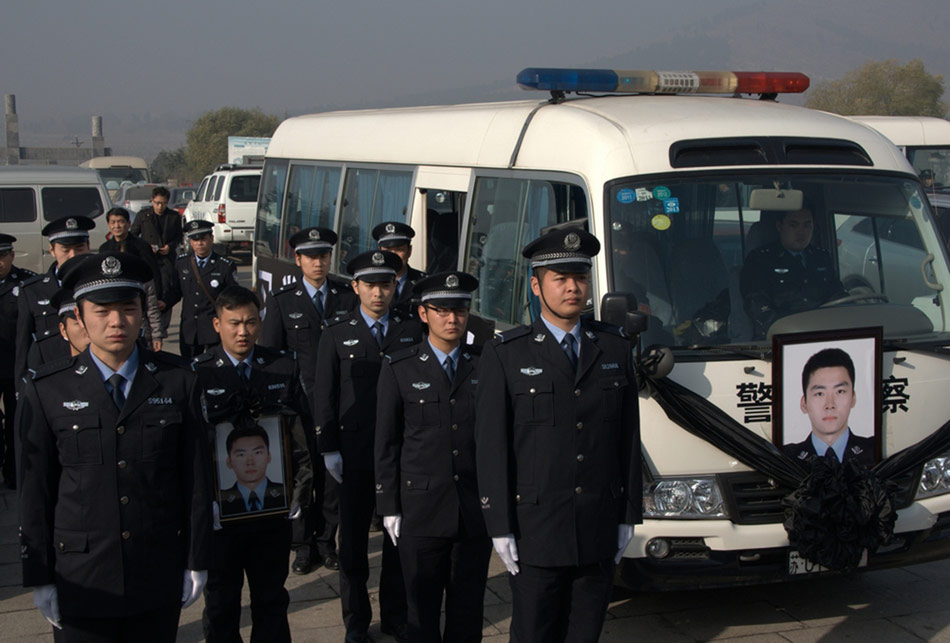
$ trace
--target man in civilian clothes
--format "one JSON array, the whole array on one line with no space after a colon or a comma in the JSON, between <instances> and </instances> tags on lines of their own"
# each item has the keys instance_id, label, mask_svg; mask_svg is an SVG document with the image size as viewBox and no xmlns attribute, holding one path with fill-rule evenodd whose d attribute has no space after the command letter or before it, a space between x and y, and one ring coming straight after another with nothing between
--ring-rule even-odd
<instances>
[{"instance_id":1,"label":"man in civilian clothes","mask_svg":"<svg viewBox=\"0 0 950 643\"><path fill-rule=\"evenodd\" d=\"M158 264L161 277L157 289L162 293L178 279L175 267L175 259L177 250L183 239L183 229L181 217L176 211L167 209L170 192L163 186L158 186L152 190L151 206L138 211L130 231L132 235L138 237L151 246ZM162 317L162 332L165 333L170 322L171 309L167 308Z\"/></svg>"},{"instance_id":2,"label":"man in civilian clothes","mask_svg":"<svg viewBox=\"0 0 950 643\"><path fill-rule=\"evenodd\" d=\"M377 241L379 249L395 253L401 260L401 266L396 275L396 288L391 307L403 317L413 317L416 311L412 301L412 292L414 285L427 275L423 272L409 267L409 259L412 254L411 240L415 236L415 232L411 226L401 222L390 221L381 223L375 227L372 232L373 238Z\"/></svg>"},{"instance_id":3,"label":"man in civilian clothes","mask_svg":"<svg viewBox=\"0 0 950 643\"><path fill-rule=\"evenodd\" d=\"M324 321L347 313L355 308L359 301L348 282L329 275L333 249L337 241L337 233L325 228L313 227L299 231L290 238L289 243L294 250L296 263L302 273L302 278L272 293L268 298L261 345L294 351L301 368L306 393L311 396L315 387L313 366L316 362L317 351ZM338 525L338 496L337 483L322 465L315 470L314 489L316 500L294 524L294 542L298 545L292 569L297 574L306 574L311 570L315 547L320 563L333 570L339 569L339 560L336 551L336 536ZM315 436L308 430L312 456L315 462L319 453L316 449Z\"/></svg>"},{"instance_id":4,"label":"man in civilian clothes","mask_svg":"<svg viewBox=\"0 0 950 643\"><path fill-rule=\"evenodd\" d=\"M619 328L580 318L590 295L591 258L600 251L600 241L584 230L562 229L549 232L527 245L522 252L532 265L531 289L541 302L541 315L532 325L514 328L485 345L480 363L475 436L480 503L495 549L509 571L512 594L511 639L518 642L597 641L603 624L616 565L642 517L638 398L630 344Z\"/></svg>"},{"instance_id":5,"label":"man in civilian clothes","mask_svg":"<svg viewBox=\"0 0 950 643\"><path fill-rule=\"evenodd\" d=\"M317 443L327 469L340 484L340 586L342 610L347 642L365 642L372 615L367 589L368 571L368 532L375 507L373 460L376 414L376 390L378 377L384 355L418 343L423 338L420 323L389 311L395 287L395 276L402 262L397 255L383 251L370 251L357 256L348 263L347 269L353 276L352 287L360 301L359 307L348 314L329 321L321 337L314 380L319 383L313 393ZM397 552L388 538L384 538L380 584L381 630L403 640L407 637L405 592Z\"/></svg>"},{"instance_id":6,"label":"man in civilian clothes","mask_svg":"<svg viewBox=\"0 0 950 643\"><path fill-rule=\"evenodd\" d=\"M180 611L198 599L207 576L211 542L211 501L207 428L199 409L194 376L175 356L149 351L137 345L144 309L144 282L150 278L148 266L140 259L120 252L85 256L64 275L63 288L74 290L78 318L92 343L79 355L43 365L24 386L16 425L22 444L20 456L20 540L24 587L33 587L34 603L59 632L56 639L68 643L75 641L175 642Z\"/></svg>"},{"instance_id":7,"label":"man in civilian clothes","mask_svg":"<svg viewBox=\"0 0 950 643\"><path fill-rule=\"evenodd\" d=\"M492 547L480 509L475 466L474 420L479 348L464 345L472 291L479 285L475 278L462 272L442 272L417 282L412 295L419 301L418 318L429 327L427 338L418 345L389 355L379 376L375 450L376 500L386 530L399 552L407 593L409 636L414 643L468 643L482 640L484 592ZM443 595L445 599L445 627L439 629Z\"/></svg>"},{"instance_id":8,"label":"man in civilian clothes","mask_svg":"<svg viewBox=\"0 0 950 643\"><path fill-rule=\"evenodd\" d=\"M236 266L231 259L220 256L213 251L213 225L210 221L193 220L185 223L185 230L192 252L179 255L175 263L177 277L162 294L166 309L172 308L178 301L182 301L179 335L181 356L190 359L218 344L220 340L214 329L215 301L219 293L228 286L236 285Z\"/></svg>"}]
</instances>

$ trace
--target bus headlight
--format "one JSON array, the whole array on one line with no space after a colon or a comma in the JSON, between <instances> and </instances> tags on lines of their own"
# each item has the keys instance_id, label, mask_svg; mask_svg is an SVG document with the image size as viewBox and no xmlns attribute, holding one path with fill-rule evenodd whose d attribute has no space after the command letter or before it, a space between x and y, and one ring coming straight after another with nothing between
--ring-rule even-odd
<instances>
[{"instance_id":1,"label":"bus headlight","mask_svg":"<svg viewBox=\"0 0 950 643\"><path fill-rule=\"evenodd\" d=\"M950 456L944 455L943 456L931 459L924 464L918 488L915 499L920 499L948 493L950 493Z\"/></svg>"},{"instance_id":2,"label":"bus headlight","mask_svg":"<svg viewBox=\"0 0 950 643\"><path fill-rule=\"evenodd\" d=\"M644 506L644 516L648 518L728 518L717 481L713 476L709 478L666 478L647 483L645 487L643 500Z\"/></svg>"}]
</instances>

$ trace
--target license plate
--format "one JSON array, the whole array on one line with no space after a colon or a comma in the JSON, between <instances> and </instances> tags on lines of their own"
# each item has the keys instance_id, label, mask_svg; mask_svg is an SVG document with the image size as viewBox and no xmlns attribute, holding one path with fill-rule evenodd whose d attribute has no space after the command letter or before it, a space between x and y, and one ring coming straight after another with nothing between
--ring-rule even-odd
<instances>
[{"instance_id":1,"label":"license plate","mask_svg":"<svg viewBox=\"0 0 950 643\"><path fill-rule=\"evenodd\" d=\"M788 575L800 575L818 573L831 571L830 569L819 564L812 562L805 558L796 550L790 550L788 561ZM866 567L868 563L868 553L865 549L858 564L858 567Z\"/></svg>"}]
</instances>

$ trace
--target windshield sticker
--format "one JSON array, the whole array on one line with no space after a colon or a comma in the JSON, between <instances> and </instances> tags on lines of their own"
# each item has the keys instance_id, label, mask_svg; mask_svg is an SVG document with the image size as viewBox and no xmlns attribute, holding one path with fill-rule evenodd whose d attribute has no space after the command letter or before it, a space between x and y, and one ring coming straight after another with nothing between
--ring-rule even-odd
<instances>
[{"instance_id":1,"label":"windshield sticker","mask_svg":"<svg viewBox=\"0 0 950 643\"><path fill-rule=\"evenodd\" d=\"M674 214L680 212L679 205L679 201L677 197L674 197L663 200L664 208L664 212L667 214Z\"/></svg>"},{"instance_id":2,"label":"windshield sticker","mask_svg":"<svg viewBox=\"0 0 950 643\"><path fill-rule=\"evenodd\" d=\"M669 199L671 196L671 191L665 186L658 186L653 189L652 193L655 198L660 200Z\"/></svg>"},{"instance_id":3,"label":"windshield sticker","mask_svg":"<svg viewBox=\"0 0 950 643\"><path fill-rule=\"evenodd\" d=\"M736 385L738 399L737 408L743 411L745 424L771 421L772 397L772 385L754 381L741 383Z\"/></svg>"},{"instance_id":4,"label":"windshield sticker","mask_svg":"<svg viewBox=\"0 0 950 643\"><path fill-rule=\"evenodd\" d=\"M636 189L636 193L637 201L648 201L653 199L653 195L651 191L641 187Z\"/></svg>"},{"instance_id":5,"label":"windshield sticker","mask_svg":"<svg viewBox=\"0 0 950 643\"><path fill-rule=\"evenodd\" d=\"M632 203L637 199L636 194L634 190L629 188L623 188L617 192L617 201L623 204L628 204Z\"/></svg>"},{"instance_id":6,"label":"windshield sticker","mask_svg":"<svg viewBox=\"0 0 950 643\"><path fill-rule=\"evenodd\" d=\"M653 228L659 231L664 231L670 228L671 224L671 220L667 215L663 214L659 214L654 216L651 220L651 224Z\"/></svg>"}]
</instances>

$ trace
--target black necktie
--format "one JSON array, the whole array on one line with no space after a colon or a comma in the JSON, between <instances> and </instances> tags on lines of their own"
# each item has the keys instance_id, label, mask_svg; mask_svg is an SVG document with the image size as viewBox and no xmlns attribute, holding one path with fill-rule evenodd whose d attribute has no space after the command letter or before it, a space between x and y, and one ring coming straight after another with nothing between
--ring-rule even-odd
<instances>
[{"instance_id":1,"label":"black necktie","mask_svg":"<svg viewBox=\"0 0 950 643\"><path fill-rule=\"evenodd\" d=\"M568 359L572 369L576 372L577 364L577 357L575 349L576 340L572 333L567 333L561 341L561 347Z\"/></svg>"},{"instance_id":2,"label":"black necktie","mask_svg":"<svg viewBox=\"0 0 950 643\"><path fill-rule=\"evenodd\" d=\"M454 378L456 370L455 366L454 361L451 356L447 356L443 363L443 369L450 383L454 382Z\"/></svg>"},{"instance_id":3,"label":"black necktie","mask_svg":"<svg viewBox=\"0 0 950 643\"><path fill-rule=\"evenodd\" d=\"M122 389L125 379L122 375L115 373L108 378L108 381L112 388L111 395L113 402L120 411L123 407L126 399Z\"/></svg>"},{"instance_id":4,"label":"black necktie","mask_svg":"<svg viewBox=\"0 0 950 643\"><path fill-rule=\"evenodd\" d=\"M383 340L384 336L384 330L383 325L379 322L375 322L372 327L374 331L374 335L378 345L382 347Z\"/></svg>"},{"instance_id":5,"label":"black necktie","mask_svg":"<svg viewBox=\"0 0 950 643\"><path fill-rule=\"evenodd\" d=\"M322 319L324 316L323 291L317 290L312 299L312 300L320 318Z\"/></svg>"},{"instance_id":6,"label":"black necktie","mask_svg":"<svg viewBox=\"0 0 950 643\"><path fill-rule=\"evenodd\" d=\"M248 501L249 507L249 511L258 511L261 507L259 499L255 491L251 491L249 495Z\"/></svg>"},{"instance_id":7,"label":"black necktie","mask_svg":"<svg viewBox=\"0 0 950 643\"><path fill-rule=\"evenodd\" d=\"M199 270L203 270L205 266L206 263L206 259L199 259L198 262Z\"/></svg>"},{"instance_id":8,"label":"black necktie","mask_svg":"<svg viewBox=\"0 0 950 643\"><path fill-rule=\"evenodd\" d=\"M249 365L245 362L239 362L236 366L239 376L245 381L249 381Z\"/></svg>"}]
</instances>

